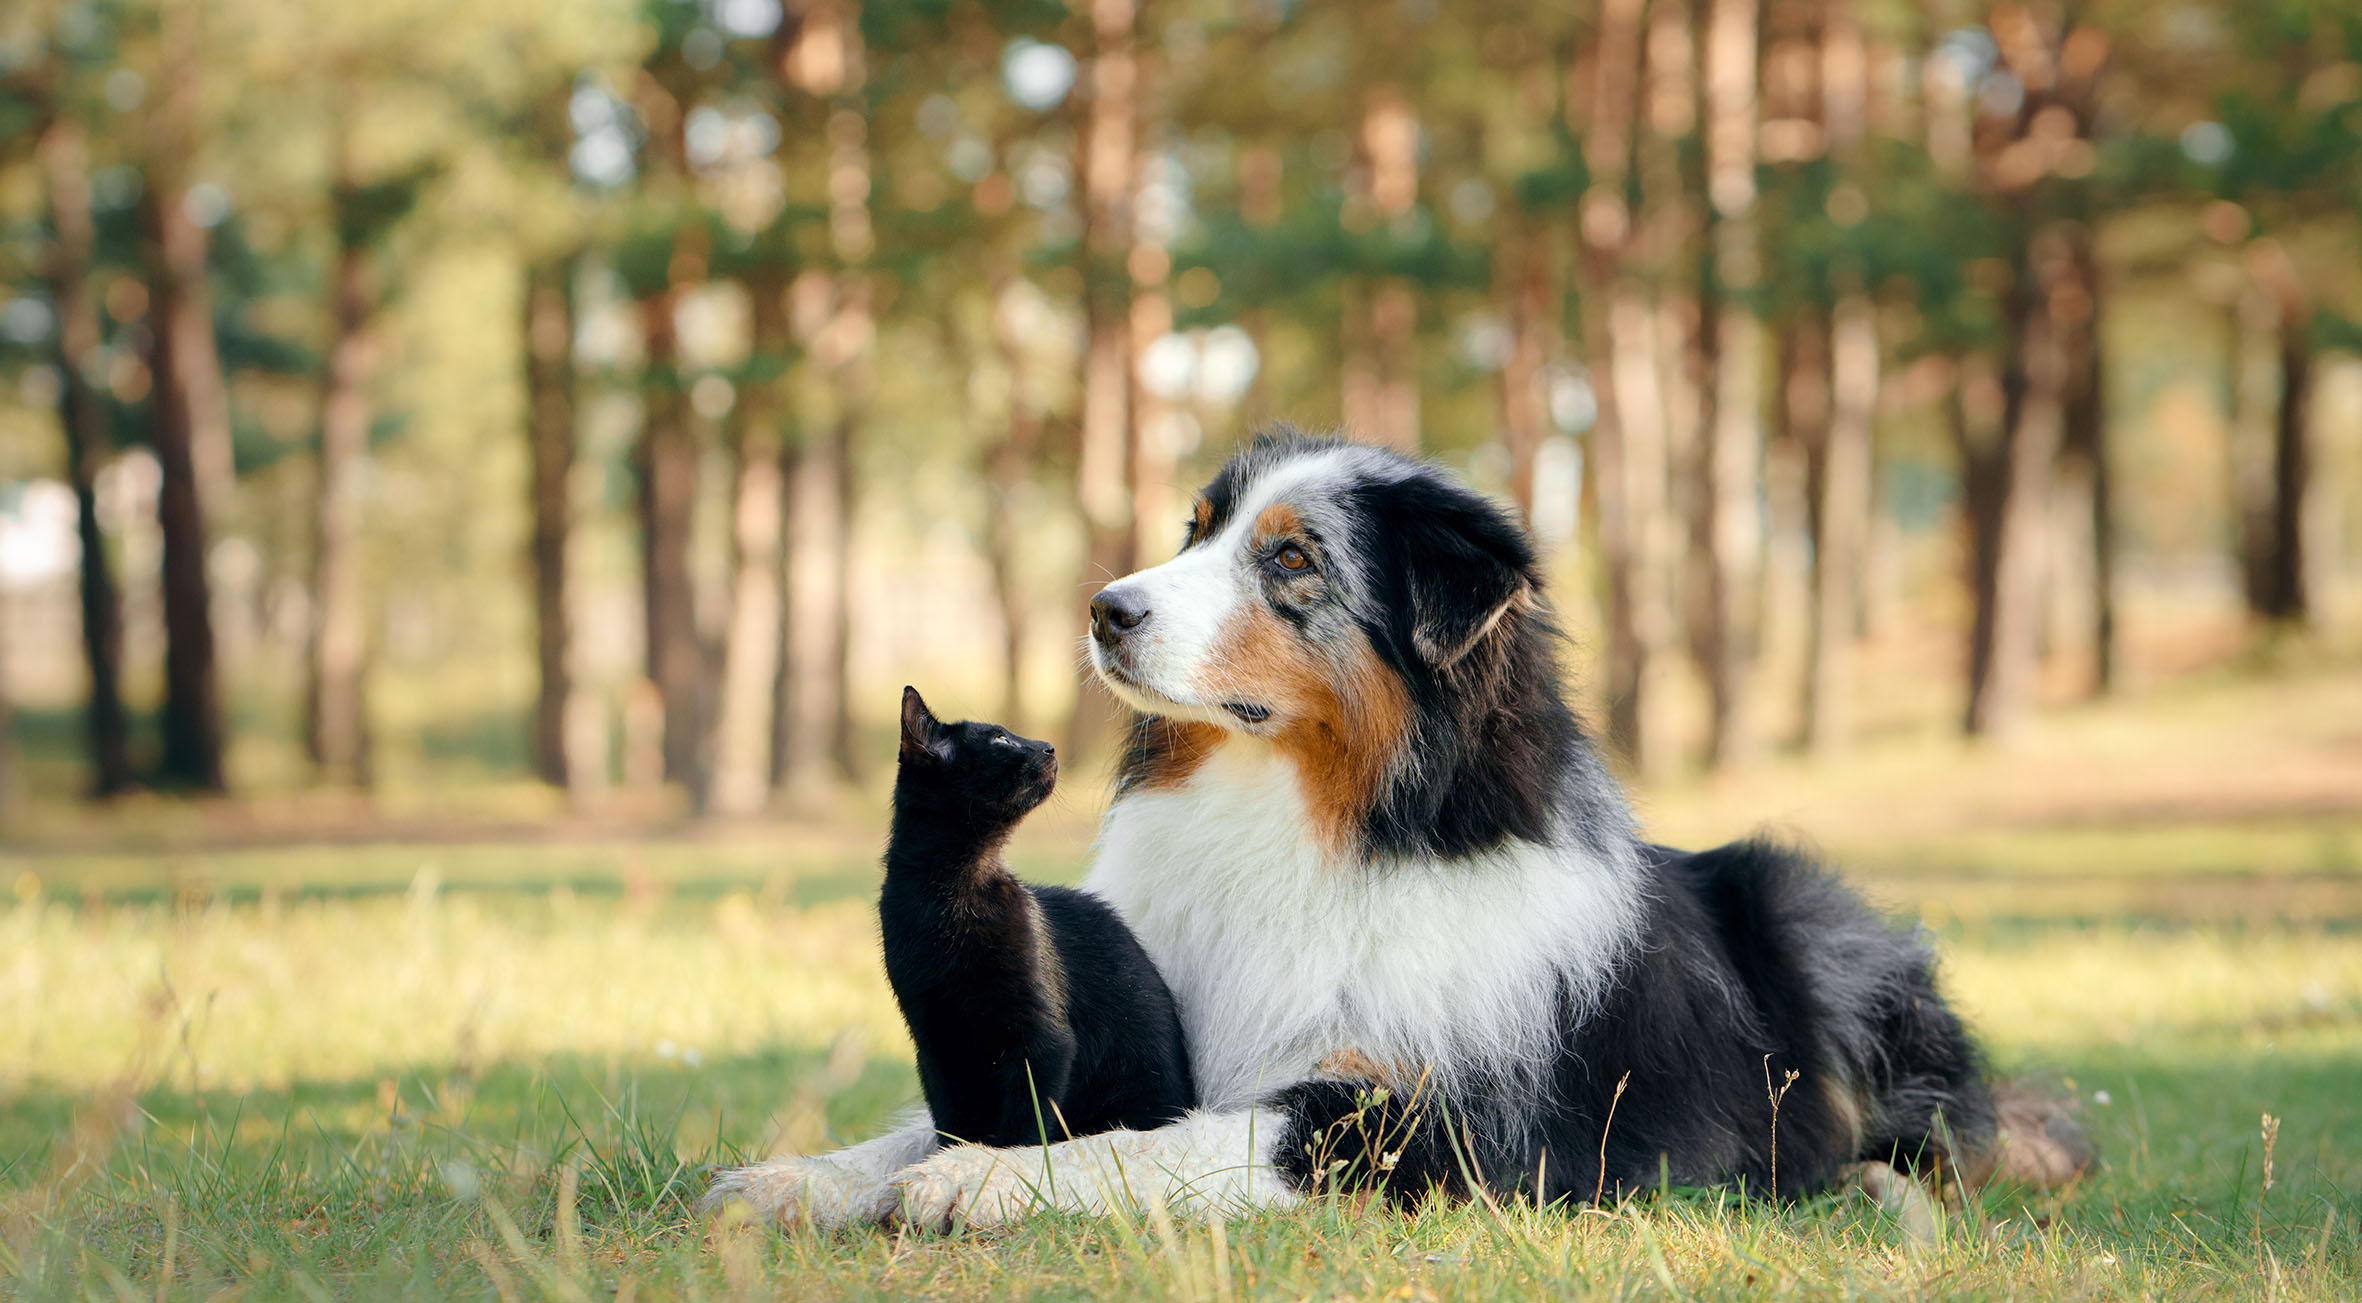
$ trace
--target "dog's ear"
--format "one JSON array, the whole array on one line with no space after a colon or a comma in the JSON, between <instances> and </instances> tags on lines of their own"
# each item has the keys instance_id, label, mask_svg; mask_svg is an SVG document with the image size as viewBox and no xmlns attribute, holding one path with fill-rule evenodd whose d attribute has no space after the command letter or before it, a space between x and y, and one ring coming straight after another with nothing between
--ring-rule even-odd
<instances>
[{"instance_id":1,"label":"dog's ear","mask_svg":"<svg viewBox=\"0 0 2362 1303\"><path fill-rule=\"evenodd\" d=\"M1403 556L1407 567L1412 650L1428 665L1439 670L1457 663L1514 617L1535 604L1534 554L1523 529L1508 515L1482 499L1454 492L1439 495L1404 517Z\"/></svg>"},{"instance_id":2,"label":"dog's ear","mask_svg":"<svg viewBox=\"0 0 2362 1303\"><path fill-rule=\"evenodd\" d=\"M902 698L900 752L906 759L916 754L939 760L949 760L950 746L943 725L932 715L915 687L905 685Z\"/></svg>"}]
</instances>

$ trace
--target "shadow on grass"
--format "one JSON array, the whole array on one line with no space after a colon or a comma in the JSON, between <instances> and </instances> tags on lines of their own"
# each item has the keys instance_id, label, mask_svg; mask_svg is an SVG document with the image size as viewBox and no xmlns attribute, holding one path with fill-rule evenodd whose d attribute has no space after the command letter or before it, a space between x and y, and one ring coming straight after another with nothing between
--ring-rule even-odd
<instances>
[{"instance_id":1,"label":"shadow on grass","mask_svg":"<svg viewBox=\"0 0 2362 1303\"><path fill-rule=\"evenodd\" d=\"M117 1101L31 1087L0 1102L0 1207L34 1207L51 1250L76 1249L52 1267L70 1277L90 1254L134 1280L152 1276L170 1243L182 1273L231 1280L267 1270L318 1272L384 1271L395 1249L499 1240L509 1230L542 1243L556 1230L563 1187L575 1219L611 1242L643 1245L697 1234L692 1208L714 1165L744 1161L787 1128L822 1146L850 1142L880 1129L916 1092L908 1062L783 1049L695 1063L630 1063L564 1058L538 1064L500 1063L475 1074L433 1069L393 1077L299 1082L285 1089L241 1093L156 1091ZM92 1131L113 1132L96 1152L76 1152Z\"/></svg>"},{"instance_id":2,"label":"shadow on grass","mask_svg":"<svg viewBox=\"0 0 2362 1303\"><path fill-rule=\"evenodd\" d=\"M25 1297L45 1297L93 1259L135 1281L153 1277L169 1242L180 1274L225 1281L266 1273L429 1277L474 1270L462 1246L516 1236L545 1248L559 1231L563 1187L587 1236L609 1253L678 1252L701 1243L692 1207L710 1165L738 1161L779 1136L784 1118L814 1148L874 1135L915 1092L908 1064L880 1057L848 1062L821 1051L780 1050L690 1064L561 1059L539 1064L501 1063L474 1074L428 1070L385 1079L314 1081L253 1093L155 1091L140 1097L97 1167L58 1179L77 1119L90 1123L90 1098L34 1087L0 1101L0 1202L19 1203L54 1182L61 1196L40 1216L50 1247L16 1272ZM2065 1202L2000 1195L1987 1203L1988 1222L2035 1224L2108 1253L2172 1251L2208 1261L2251 1262L2254 1247L2270 1243L2286 1256L2336 1246L2351 1255L2362 1214L2362 1051L2201 1055L2094 1046L2043 1065L2074 1090L2103 1153L2103 1170ZM2272 1190L2262 1191L2261 1113L2279 1116ZM1727 1216L1848 1217L1814 1205L1779 1213L1733 1211Z\"/></svg>"}]
</instances>

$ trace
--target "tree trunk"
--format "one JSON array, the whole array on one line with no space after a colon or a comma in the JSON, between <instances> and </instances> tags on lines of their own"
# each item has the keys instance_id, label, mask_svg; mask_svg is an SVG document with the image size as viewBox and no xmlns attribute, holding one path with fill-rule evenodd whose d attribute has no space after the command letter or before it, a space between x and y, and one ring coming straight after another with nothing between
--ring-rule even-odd
<instances>
[{"instance_id":1,"label":"tree trunk","mask_svg":"<svg viewBox=\"0 0 2362 1303\"><path fill-rule=\"evenodd\" d=\"M1587 468L1593 481L1607 623L1606 729L1609 738L1637 767L1649 763L1650 741L1644 734L1644 689L1652 674L1644 538L1651 521L1649 502L1634 500L1634 445L1653 446L1649 428L1655 418L1652 364L1644 356L1633 366L1634 332L1646 343L1648 307L1624 273L1624 257L1631 233L1631 217L1625 194L1640 60L1641 0L1603 0L1598 34L1591 61L1591 103L1583 139L1590 180L1579 214L1584 342L1598 407ZM1570 118L1582 98L1570 85Z\"/></svg>"},{"instance_id":2,"label":"tree trunk","mask_svg":"<svg viewBox=\"0 0 2362 1303\"><path fill-rule=\"evenodd\" d=\"M2074 272L2085 306L2079 319L2066 330L2069 375L2064 437L2067 454L2081 463L2090 538L2091 633L2095 695L2107 695L2117 684L2116 542L2100 314L2102 299L2098 270L2087 234L2076 242Z\"/></svg>"},{"instance_id":3,"label":"tree trunk","mask_svg":"<svg viewBox=\"0 0 2362 1303\"><path fill-rule=\"evenodd\" d=\"M766 372L784 362L790 346L784 284L774 276L751 280L753 376L741 391L735 412L733 533L736 561L713 749L715 770L710 805L719 814L748 814L763 808L772 786L774 727L769 703L776 684L781 643L781 588L783 533L781 464L783 407L779 378Z\"/></svg>"},{"instance_id":4,"label":"tree trunk","mask_svg":"<svg viewBox=\"0 0 2362 1303\"><path fill-rule=\"evenodd\" d=\"M1754 216L1757 14L1755 0L1713 0L1708 18L1705 58L1707 177L1715 300L1709 331L1711 402L1707 432L1704 541L1708 564L1703 645L1710 704L1707 762L1713 769L1732 769L1751 759L1756 739L1749 683L1759 646L1763 522L1760 507L1764 450L1761 417L1762 331L1750 299L1760 278L1760 260Z\"/></svg>"},{"instance_id":5,"label":"tree trunk","mask_svg":"<svg viewBox=\"0 0 2362 1303\"><path fill-rule=\"evenodd\" d=\"M678 285L688 278L676 275L673 282L640 302L646 357L643 428L636 452L647 675L661 704L663 777L686 788L693 803L702 806L705 793L702 715L703 661L697 633L689 558L698 456L683 394L674 321Z\"/></svg>"},{"instance_id":6,"label":"tree trunk","mask_svg":"<svg viewBox=\"0 0 2362 1303\"><path fill-rule=\"evenodd\" d=\"M1028 623L1019 547L1023 493L1026 471L1037 455L1041 436L1041 415L1027 395L1023 363L1023 340L1012 311L1015 278L1004 272L995 291L994 340L1009 388L1005 432L988 453L987 477L989 496L984 549L992 572L996 602L1003 619L1003 674L1000 715L1009 728L1022 732L1025 716L1022 684Z\"/></svg>"},{"instance_id":7,"label":"tree trunk","mask_svg":"<svg viewBox=\"0 0 2362 1303\"><path fill-rule=\"evenodd\" d=\"M801 552L797 543L797 505L802 477L802 451L799 438L784 439L778 458L779 508L781 520L781 551L776 599L779 616L779 643L771 701L770 785L775 791L787 788L796 770L801 725L797 650L804 626L796 607Z\"/></svg>"},{"instance_id":8,"label":"tree trunk","mask_svg":"<svg viewBox=\"0 0 2362 1303\"><path fill-rule=\"evenodd\" d=\"M1641 215L1618 263L1608 306L1608 343L1621 416L1619 460L1631 575L1626 584L1634 659L1622 724L1631 740L1629 754L1636 770L1651 777L1668 774L1678 757L1665 693L1677 668L1682 622L1678 603L1685 527L1673 471L1694 441L1698 395L1690 340L1698 318L1681 262L1693 217L1680 166L1680 140L1693 130L1694 72L1686 5L1661 5L1652 15L1645 43L1642 126L1634 149L1641 190Z\"/></svg>"},{"instance_id":9,"label":"tree trunk","mask_svg":"<svg viewBox=\"0 0 2362 1303\"><path fill-rule=\"evenodd\" d=\"M830 117L832 190L831 239L838 260L848 268L838 276L837 313L830 327L834 351L830 366L837 390L838 422L830 437L830 490L833 495L831 559L834 568L833 601L827 611L832 655L827 668L833 705L826 722L830 758L838 779L856 780L861 772L853 724L850 655L852 639L852 544L858 488L854 452L869 400L875 328L867 260L874 248L867 205L871 180L865 112L859 105L858 79L848 84L843 100ZM858 43L858 18L848 18L848 42Z\"/></svg>"},{"instance_id":10,"label":"tree trunk","mask_svg":"<svg viewBox=\"0 0 2362 1303\"><path fill-rule=\"evenodd\" d=\"M833 709L828 717L830 756L836 776L843 781L858 781L863 771L853 719L851 671L855 513L858 499L855 457L857 425L850 419L832 435L832 478L829 485L835 504L831 519L836 529L831 557L835 571L832 604L827 612L832 624L830 643L832 654L828 669Z\"/></svg>"},{"instance_id":11,"label":"tree trunk","mask_svg":"<svg viewBox=\"0 0 2362 1303\"><path fill-rule=\"evenodd\" d=\"M1865 294L1843 294L1830 317L1830 413L1816 465L1815 487L1812 618L1804 741L1808 751L1825 752L1841 749L1849 741L1852 652L1860 621L1859 596L1871 521L1872 432L1879 360L1874 309Z\"/></svg>"},{"instance_id":12,"label":"tree trunk","mask_svg":"<svg viewBox=\"0 0 2362 1303\"><path fill-rule=\"evenodd\" d=\"M1091 88L1081 170L1085 191L1084 304L1086 334L1077 489L1087 535L1085 588L1103 584L1133 571L1137 561L1127 473L1134 462L1138 427L1132 412L1134 342L1131 337L1131 279L1126 264L1133 240L1133 201L1136 188L1139 61L1135 50L1137 14L1135 0L1090 0L1092 33ZM1086 679L1067 730L1067 749L1078 763L1103 741L1118 710L1099 685ZM1078 608L1073 627L1079 639L1086 621Z\"/></svg>"},{"instance_id":13,"label":"tree trunk","mask_svg":"<svg viewBox=\"0 0 2362 1303\"><path fill-rule=\"evenodd\" d=\"M1551 326L1557 296L1552 293L1548 243L1523 217L1501 247L1503 276L1495 295L1504 303L1511 345L1501 369L1500 422L1502 441L1509 458L1509 490L1523 518L1532 521L1536 458L1549 430L1546 366L1554 350Z\"/></svg>"},{"instance_id":14,"label":"tree trunk","mask_svg":"<svg viewBox=\"0 0 2362 1303\"><path fill-rule=\"evenodd\" d=\"M1402 452L1416 454L1421 443L1419 364L1417 341L1417 296L1409 283L1400 278L1387 278L1377 285L1371 302L1371 331L1379 377L1375 436L1380 443Z\"/></svg>"},{"instance_id":15,"label":"tree trunk","mask_svg":"<svg viewBox=\"0 0 2362 1303\"><path fill-rule=\"evenodd\" d=\"M1338 281L1339 317L1339 404L1341 428L1348 438L1374 441L1383 422L1383 373L1376 351L1366 286L1356 277L1347 274Z\"/></svg>"},{"instance_id":16,"label":"tree trunk","mask_svg":"<svg viewBox=\"0 0 2362 1303\"><path fill-rule=\"evenodd\" d=\"M1873 503L1873 430L1880 358L1875 308L1864 286L1858 257L1848 256L1835 268L1836 298L1830 312L1830 414L1816 478L1814 590L1804 735L1806 749L1823 753L1843 748L1851 738L1852 651L1862 622L1862 594ZM1822 117L1830 152L1841 171L1843 188L1858 191L1867 102L1867 57L1851 0L1830 0L1824 9L1821 54Z\"/></svg>"},{"instance_id":17,"label":"tree trunk","mask_svg":"<svg viewBox=\"0 0 2362 1303\"><path fill-rule=\"evenodd\" d=\"M2274 424L2273 467L2272 561L2264 591L2264 615L2280 623L2300 625L2310 620L2310 564L2305 550L2312 461L2309 434L2313 366L2308 315L2285 309L2279 332L2282 390Z\"/></svg>"},{"instance_id":18,"label":"tree trunk","mask_svg":"<svg viewBox=\"0 0 2362 1303\"><path fill-rule=\"evenodd\" d=\"M1168 554L1177 544L1171 523L1184 513L1172 503L1176 459L1173 441L1174 424L1189 417L1136 381L1143 355L1153 342L1171 331L1173 318L1165 271L1170 261L1162 247L1144 239L1135 247L1134 266L1155 274L1135 278L1130 315L1130 336L1134 347L1131 458L1127 471L1131 500L1127 514L1132 524L1131 561L1134 567Z\"/></svg>"},{"instance_id":19,"label":"tree trunk","mask_svg":"<svg viewBox=\"0 0 2362 1303\"><path fill-rule=\"evenodd\" d=\"M1827 410L1826 341L1816 314L1804 313L1783 323L1776 333L1775 392L1771 407L1775 422L1764 454L1764 500L1766 537L1758 627L1763 659L1783 665L1808 665L1812 598L1810 559L1813 529L1812 450L1821 438ZM1801 744L1801 712L1793 733Z\"/></svg>"},{"instance_id":20,"label":"tree trunk","mask_svg":"<svg viewBox=\"0 0 2362 1303\"><path fill-rule=\"evenodd\" d=\"M569 788L571 776L566 720L572 691L570 656L572 626L567 598L568 577L567 546L571 528L570 480L575 456L576 410L574 255L568 254L534 264L527 271L523 328L532 529L529 557L533 583L538 681L533 731L535 768L543 783Z\"/></svg>"},{"instance_id":21,"label":"tree trunk","mask_svg":"<svg viewBox=\"0 0 2362 1303\"><path fill-rule=\"evenodd\" d=\"M367 626L359 558L361 495L370 421L366 389L374 366L365 248L350 242L337 250L331 310L334 334L328 358L317 467L312 584L313 622L308 656L307 739L312 761L326 780L365 785L369 780L368 739L363 689ZM350 237L356 224L348 219L337 224ZM349 181L339 179L340 202L349 190Z\"/></svg>"},{"instance_id":22,"label":"tree trunk","mask_svg":"<svg viewBox=\"0 0 2362 1303\"><path fill-rule=\"evenodd\" d=\"M806 442L794 459L787 520L794 571L787 624L792 640L783 781L800 801L828 791L841 776L834 769L835 726L844 712L838 668L846 660L839 641L844 628L837 615L848 599L840 590L846 570L840 554L846 531L836 516L843 510L838 463L850 451L842 444L843 426L830 424Z\"/></svg>"},{"instance_id":23,"label":"tree trunk","mask_svg":"<svg viewBox=\"0 0 2362 1303\"><path fill-rule=\"evenodd\" d=\"M128 753L128 724L120 690L122 611L97 508L97 476L111 452L105 407L88 380L88 369L102 340L98 307L87 278L96 242L90 208L87 150L79 125L60 116L42 137L40 155L48 189L55 243L48 277L59 320L60 427L67 441L66 467L77 501L78 583L83 651L90 682L84 720L93 796L107 797L125 790L134 781Z\"/></svg>"},{"instance_id":24,"label":"tree trunk","mask_svg":"<svg viewBox=\"0 0 2362 1303\"><path fill-rule=\"evenodd\" d=\"M0 620L0 832L10 827L22 803L20 790L19 765L13 731L13 703L8 691L7 666L11 651L9 644L15 624ZM0 612L4 612L5 600L0 597Z\"/></svg>"},{"instance_id":25,"label":"tree trunk","mask_svg":"<svg viewBox=\"0 0 2362 1303\"><path fill-rule=\"evenodd\" d=\"M2306 522L2312 459L2308 440L2312 360L2310 299L2283 249L2272 239L2260 239L2250 244L2245 259L2251 286L2241 306L2244 360L2240 385L2246 451L2240 480L2247 488L2243 509L2248 603L2254 615L2272 624L2303 625L2310 617L2306 547Z\"/></svg>"},{"instance_id":26,"label":"tree trunk","mask_svg":"<svg viewBox=\"0 0 2362 1303\"><path fill-rule=\"evenodd\" d=\"M2050 302L2072 259L2070 237L2056 225L2039 230L2028 243L2026 269L2007 309L2013 351L2004 385L2004 422L1997 480L1988 503L1991 555L1978 564L1966 729L1973 736L2004 737L2023 722L2037 685L2045 539L2049 531L2051 482L2063 432L2066 365Z\"/></svg>"},{"instance_id":27,"label":"tree trunk","mask_svg":"<svg viewBox=\"0 0 2362 1303\"><path fill-rule=\"evenodd\" d=\"M226 388L216 346L206 274L209 234L188 217L189 172L199 151L203 90L200 73L206 11L197 0L161 0L157 11L164 58L147 123L145 182L156 207L169 209L168 226L175 238L167 255L177 267L182 300L188 307L183 337L177 343L186 392L189 456L199 506L209 525L229 506L236 490L232 435ZM162 326L163 316L152 310L150 320Z\"/></svg>"},{"instance_id":28,"label":"tree trunk","mask_svg":"<svg viewBox=\"0 0 2362 1303\"><path fill-rule=\"evenodd\" d=\"M183 191L171 174L152 168L142 210L154 337L151 441L161 472L157 511L163 542L162 589L167 645L163 743L157 778L164 786L208 792L223 790L223 721L207 571L208 528L195 451L220 404L221 380L206 292L206 233L187 218Z\"/></svg>"}]
</instances>

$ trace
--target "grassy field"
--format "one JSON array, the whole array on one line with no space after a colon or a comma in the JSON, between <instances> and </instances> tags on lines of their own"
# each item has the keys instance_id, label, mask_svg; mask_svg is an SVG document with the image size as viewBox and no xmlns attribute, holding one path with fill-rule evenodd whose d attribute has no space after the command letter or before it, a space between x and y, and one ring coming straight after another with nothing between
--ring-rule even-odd
<instances>
[{"instance_id":1,"label":"grassy field","mask_svg":"<svg viewBox=\"0 0 2362 1303\"><path fill-rule=\"evenodd\" d=\"M1887 905L1928 918L1945 956L1947 986L1976 1021L1998 1066L2073 1093L2106 1158L2098 1177L2063 1201L1996 1198L1918 1250L1867 1205L1834 1198L1776 1209L1680 1190L1600 1211L1438 1206L1410 1216L1339 1202L1209 1226L1051 1218L993 1237L825 1236L701 1222L686 1209L707 1163L867 1135L915 1094L906 1045L874 954L874 806L827 829L402 828L374 839L308 822L274 832L169 814L79 827L61 814L0 859L0 1106L0 1296L45 1299L968 1297L1399 1299L1530 1296L2354 1300L2362 1285L2362 675L2323 673L2276 685L2202 684L2169 699L2067 714L2007 753L1901 737L1819 770L1778 767L1740 783L1650 793L1644 810L1662 836L1694 842L1759 827L1809 833ZM1091 811L1071 796L1023 837L1020 866L1045 879L1076 873Z\"/></svg>"}]
</instances>

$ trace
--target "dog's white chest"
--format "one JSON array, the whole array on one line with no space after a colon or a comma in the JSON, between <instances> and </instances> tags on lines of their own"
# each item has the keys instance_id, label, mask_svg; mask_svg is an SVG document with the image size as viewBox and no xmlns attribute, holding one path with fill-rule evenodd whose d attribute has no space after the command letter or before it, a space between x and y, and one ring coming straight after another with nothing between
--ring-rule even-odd
<instances>
[{"instance_id":1,"label":"dog's white chest","mask_svg":"<svg viewBox=\"0 0 2362 1303\"><path fill-rule=\"evenodd\" d=\"M1441 1071L1513 1070L1549 1056L1564 990L1610 960L1624 911L1600 909L1615 897L1609 867L1571 861L1562 849L1522 843L1477 857L1446 862L1342 863L1323 858L1288 763L1259 746L1225 745L1179 788L1128 795L1108 813L1087 888L1109 900L1139 936L1180 1002L1202 1103L1212 1108L1245 1104L1310 1075L1323 1055L1350 1049L1381 1063L1432 1066Z\"/></svg>"}]
</instances>

